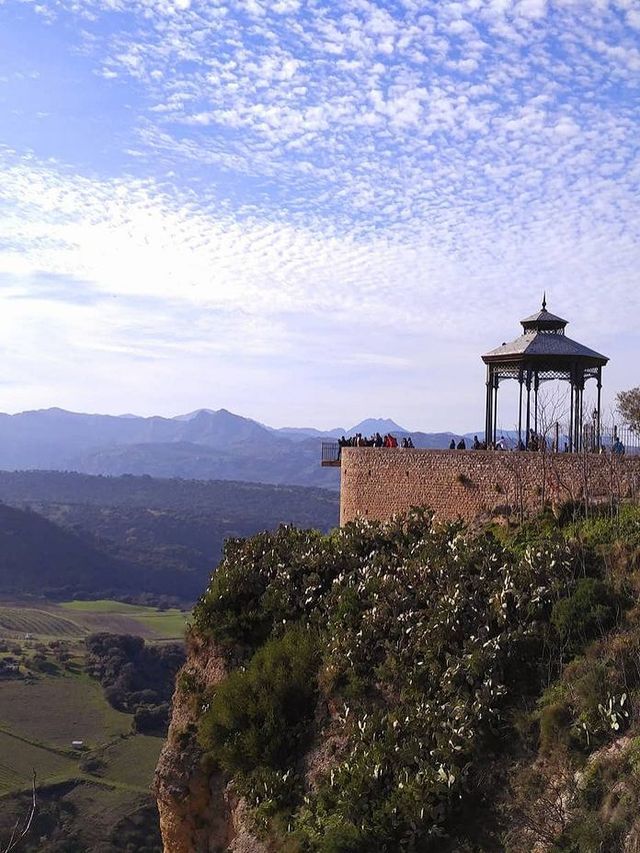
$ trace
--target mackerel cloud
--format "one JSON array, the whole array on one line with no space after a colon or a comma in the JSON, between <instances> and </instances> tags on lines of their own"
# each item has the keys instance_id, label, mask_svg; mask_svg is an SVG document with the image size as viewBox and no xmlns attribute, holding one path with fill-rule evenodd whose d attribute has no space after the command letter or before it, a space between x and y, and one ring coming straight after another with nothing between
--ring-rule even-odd
<instances>
[{"instance_id":1,"label":"mackerel cloud","mask_svg":"<svg viewBox=\"0 0 640 853\"><path fill-rule=\"evenodd\" d=\"M47 160L9 145L0 158L8 235L0 261L13 295L29 290L37 300L68 301L69 290L32 284L34 271L64 278L98 294L130 300L113 306L112 338L119 326L118 310L128 313L127 331L156 317L155 332L129 344L158 351L185 337L208 346L210 327L197 312L214 311L220 328L216 346L232 348L240 332L257 352L286 352L289 359L313 358L323 348L295 330L299 314L318 318L324 340L342 341L343 326L355 312L370 333L351 359L361 363L410 362L413 354L400 343L402 334L428 329L435 348L464 338L470 352L507 335L523 308L534 310L544 288L553 293L552 309L578 316L583 334L599 333L604 301L610 327L631 335L638 308L638 112L640 13L632 2L390 2L216 2L61 1L28 7L48 28L77 35L74 51L91 65L93 76L122 95L136 91L135 119L127 139L119 141L127 166L111 172ZM430 346L424 342L416 355L428 358Z\"/></svg>"}]
</instances>

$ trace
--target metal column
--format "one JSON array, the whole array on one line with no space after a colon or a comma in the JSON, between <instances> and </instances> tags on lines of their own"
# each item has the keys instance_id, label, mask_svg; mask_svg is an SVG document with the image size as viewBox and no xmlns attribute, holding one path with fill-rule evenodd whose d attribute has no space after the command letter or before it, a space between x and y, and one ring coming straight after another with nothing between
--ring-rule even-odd
<instances>
[{"instance_id":1,"label":"metal column","mask_svg":"<svg viewBox=\"0 0 640 853\"><path fill-rule=\"evenodd\" d=\"M570 377L570 412L569 435L569 450L573 453L574 447L574 384L573 371Z\"/></svg>"},{"instance_id":2,"label":"metal column","mask_svg":"<svg viewBox=\"0 0 640 853\"><path fill-rule=\"evenodd\" d=\"M485 442L488 448L490 442L490 438L492 430L492 412L493 396L492 387L493 379L491 366L487 364L486 393L485 431Z\"/></svg>"},{"instance_id":3,"label":"metal column","mask_svg":"<svg viewBox=\"0 0 640 853\"><path fill-rule=\"evenodd\" d=\"M601 367L598 368L597 385L597 411L596 434L596 452L600 452L601 442L601 390L602 386L601 379Z\"/></svg>"},{"instance_id":4,"label":"metal column","mask_svg":"<svg viewBox=\"0 0 640 853\"><path fill-rule=\"evenodd\" d=\"M531 389L531 370L527 368L527 377L526 381L527 393L526 425L526 438L525 445L528 450L529 447L529 443L531 428L531 407L530 403Z\"/></svg>"},{"instance_id":5,"label":"metal column","mask_svg":"<svg viewBox=\"0 0 640 853\"><path fill-rule=\"evenodd\" d=\"M519 386L519 407L518 430L518 450L522 445L522 408L523 386L523 373L520 369L518 378Z\"/></svg>"}]
</instances>

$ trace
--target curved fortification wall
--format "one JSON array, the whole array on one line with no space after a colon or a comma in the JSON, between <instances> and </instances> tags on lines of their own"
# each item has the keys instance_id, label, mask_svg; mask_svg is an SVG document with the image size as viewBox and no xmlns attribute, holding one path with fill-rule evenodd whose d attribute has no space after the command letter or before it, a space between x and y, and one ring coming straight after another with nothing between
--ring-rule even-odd
<instances>
[{"instance_id":1,"label":"curved fortification wall","mask_svg":"<svg viewBox=\"0 0 640 853\"><path fill-rule=\"evenodd\" d=\"M619 458L603 455L552 454L516 452L463 451L373 448L344 448L342 452L340 522L344 524L359 517L375 520L384 520L413 506L429 506L440 520L460 518L470 521L480 516L537 511L546 501L556 505L584 498L600 501L609 498L637 497L640 493L640 457Z\"/></svg>"}]
</instances>

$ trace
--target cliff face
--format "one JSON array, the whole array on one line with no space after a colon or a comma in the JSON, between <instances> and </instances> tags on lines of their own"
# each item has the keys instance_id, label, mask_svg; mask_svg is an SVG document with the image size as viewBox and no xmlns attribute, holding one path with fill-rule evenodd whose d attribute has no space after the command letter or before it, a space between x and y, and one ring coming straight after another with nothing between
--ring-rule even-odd
<instances>
[{"instance_id":1,"label":"cliff face","mask_svg":"<svg viewBox=\"0 0 640 853\"><path fill-rule=\"evenodd\" d=\"M221 772L205 768L202 751L197 741L197 724L201 709L197 698L201 691L212 691L226 676L225 663L214 643L198 637L192 632L188 637L188 654L186 663L178 675L168 736L157 766L154 785L159 809L161 832L166 853L216 853L223 850L232 853L267 853L267 849L246 827L246 805L235 794ZM194 694L193 685L199 686Z\"/></svg>"}]
</instances>

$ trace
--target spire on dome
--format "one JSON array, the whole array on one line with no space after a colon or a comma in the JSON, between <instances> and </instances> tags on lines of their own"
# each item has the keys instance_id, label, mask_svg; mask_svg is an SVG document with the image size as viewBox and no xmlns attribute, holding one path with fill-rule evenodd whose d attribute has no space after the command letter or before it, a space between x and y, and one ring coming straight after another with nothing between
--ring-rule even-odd
<instances>
[{"instance_id":1,"label":"spire on dome","mask_svg":"<svg viewBox=\"0 0 640 853\"><path fill-rule=\"evenodd\" d=\"M546 311L546 289L543 293L542 308L543 311Z\"/></svg>"}]
</instances>

